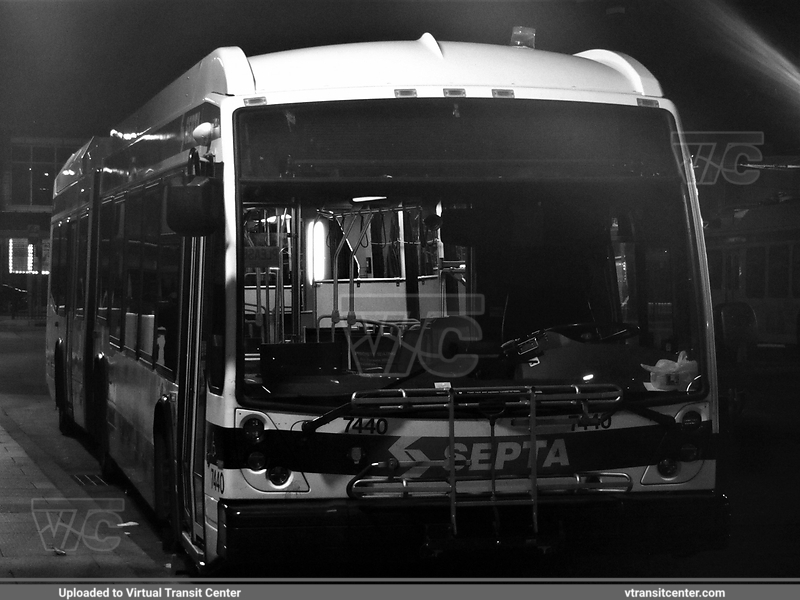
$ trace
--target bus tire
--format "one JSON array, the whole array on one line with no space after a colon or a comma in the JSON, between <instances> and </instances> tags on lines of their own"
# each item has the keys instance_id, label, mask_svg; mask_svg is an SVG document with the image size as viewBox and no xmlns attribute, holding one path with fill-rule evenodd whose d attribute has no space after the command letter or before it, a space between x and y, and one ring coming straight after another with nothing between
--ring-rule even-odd
<instances>
[{"instance_id":1,"label":"bus tire","mask_svg":"<svg viewBox=\"0 0 800 600\"><path fill-rule=\"evenodd\" d=\"M160 418L157 416L156 425L154 429L154 467L155 515L161 530L162 549L166 552L176 552L180 545L180 512L178 500L177 477L175 462L172 424L166 409Z\"/></svg>"}]
</instances>

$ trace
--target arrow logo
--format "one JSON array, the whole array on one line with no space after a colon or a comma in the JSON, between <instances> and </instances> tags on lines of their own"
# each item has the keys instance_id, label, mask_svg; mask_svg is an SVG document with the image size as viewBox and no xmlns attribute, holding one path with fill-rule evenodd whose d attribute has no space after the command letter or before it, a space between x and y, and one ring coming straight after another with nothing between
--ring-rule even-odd
<instances>
[{"instance_id":1,"label":"arrow logo","mask_svg":"<svg viewBox=\"0 0 800 600\"><path fill-rule=\"evenodd\" d=\"M422 450L409 447L421 438L419 437L399 437L395 443L389 449L390 454L402 464L410 461L417 462L431 462ZM418 478L430 468L430 465L418 465L412 467L403 474L408 478Z\"/></svg>"}]
</instances>

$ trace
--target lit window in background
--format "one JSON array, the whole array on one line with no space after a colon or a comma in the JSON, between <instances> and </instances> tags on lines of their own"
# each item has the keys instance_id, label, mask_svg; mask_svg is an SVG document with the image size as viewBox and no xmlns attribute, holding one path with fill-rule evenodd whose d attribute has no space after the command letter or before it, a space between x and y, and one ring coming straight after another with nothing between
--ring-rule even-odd
<instances>
[{"instance_id":1,"label":"lit window in background","mask_svg":"<svg viewBox=\"0 0 800 600\"><path fill-rule=\"evenodd\" d=\"M34 245L30 243L27 238L10 238L8 248L8 272L11 274L39 274L35 264L35 256ZM42 274L47 275L49 271L43 271Z\"/></svg>"}]
</instances>

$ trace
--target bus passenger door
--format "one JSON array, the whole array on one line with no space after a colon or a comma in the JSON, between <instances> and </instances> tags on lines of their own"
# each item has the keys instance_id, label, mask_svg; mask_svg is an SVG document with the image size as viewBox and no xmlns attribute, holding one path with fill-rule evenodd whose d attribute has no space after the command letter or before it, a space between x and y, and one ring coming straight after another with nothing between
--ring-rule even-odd
<instances>
[{"instance_id":1,"label":"bus passenger door","mask_svg":"<svg viewBox=\"0 0 800 600\"><path fill-rule=\"evenodd\" d=\"M204 489L203 485L205 441L205 399L206 395L205 368L206 364L205 344L207 324L206 279L206 248L209 244L205 238L186 238L184 255L183 284L181 288L185 335L179 361L179 375L180 391L178 401L177 444L178 456L178 476L181 519L184 531L188 529L194 545L201 546L204 536Z\"/></svg>"},{"instance_id":2,"label":"bus passenger door","mask_svg":"<svg viewBox=\"0 0 800 600\"><path fill-rule=\"evenodd\" d=\"M59 342L56 359L56 370L55 374L57 395L59 406L61 427L61 414L68 415L74 418L72 390L72 360L73 350L72 333L74 317L73 313L75 300L75 282L77 275L76 270L72 268L75 260L75 245L77 224L74 220L59 224L59 251L62 275L62 283L61 296L64 303L56 308L60 317L57 322Z\"/></svg>"},{"instance_id":3,"label":"bus passenger door","mask_svg":"<svg viewBox=\"0 0 800 600\"><path fill-rule=\"evenodd\" d=\"M85 391L84 361L86 343L92 341L86 339L86 295L89 225L89 212L79 215L78 220L68 223L68 242L70 249L71 259L68 265L74 265L74 270L69 278L68 297L68 308L65 320L64 348L66 395L65 401L72 406L72 418L79 426L86 428L87 422Z\"/></svg>"}]
</instances>

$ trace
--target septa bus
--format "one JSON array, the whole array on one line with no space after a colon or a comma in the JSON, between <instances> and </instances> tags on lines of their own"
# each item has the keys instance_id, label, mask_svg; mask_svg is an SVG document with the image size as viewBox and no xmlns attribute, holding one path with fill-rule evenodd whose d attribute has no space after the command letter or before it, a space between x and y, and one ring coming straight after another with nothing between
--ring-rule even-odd
<instances>
[{"instance_id":1,"label":"septa bus","mask_svg":"<svg viewBox=\"0 0 800 600\"><path fill-rule=\"evenodd\" d=\"M218 48L102 139L91 140L67 162L55 183L46 372L63 429L82 428L96 440L102 465L121 470L200 567L283 554L291 543L318 550L387 547L443 553L463 547L534 546L596 538L607 548L617 539L658 548L714 547L726 539L727 501L717 482L718 396L708 275L695 182L675 108L650 72L633 58L601 49L566 55L526 47L437 41L429 33L414 41L345 44L248 57L236 47Z\"/></svg>"}]
</instances>

